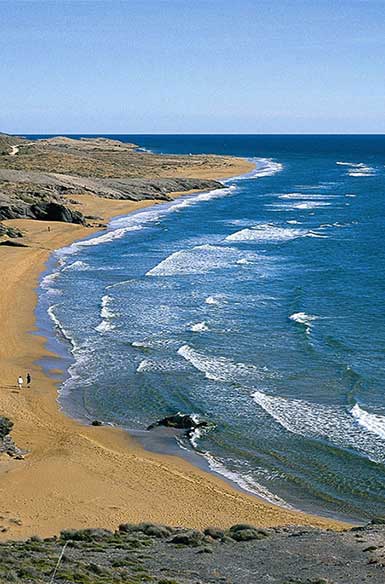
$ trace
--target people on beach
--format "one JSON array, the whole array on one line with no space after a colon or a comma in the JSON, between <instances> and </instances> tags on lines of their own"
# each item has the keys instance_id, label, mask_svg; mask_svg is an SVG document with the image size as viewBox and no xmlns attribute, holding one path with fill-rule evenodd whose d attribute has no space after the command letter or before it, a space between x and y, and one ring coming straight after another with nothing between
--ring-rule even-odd
<instances>
[{"instance_id":1,"label":"people on beach","mask_svg":"<svg viewBox=\"0 0 385 584\"><path fill-rule=\"evenodd\" d=\"M30 387L31 381L32 379L30 373L27 373L26 377L27 387Z\"/></svg>"},{"instance_id":2,"label":"people on beach","mask_svg":"<svg viewBox=\"0 0 385 584\"><path fill-rule=\"evenodd\" d=\"M22 376L19 376L17 382L18 387L21 391L23 384L24 381Z\"/></svg>"}]
</instances>

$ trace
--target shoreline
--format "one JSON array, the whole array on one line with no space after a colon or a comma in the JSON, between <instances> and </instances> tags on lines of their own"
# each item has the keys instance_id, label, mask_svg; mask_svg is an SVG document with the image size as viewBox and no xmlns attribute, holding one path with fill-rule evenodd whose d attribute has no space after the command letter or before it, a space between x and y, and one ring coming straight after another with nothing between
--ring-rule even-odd
<instances>
[{"instance_id":1,"label":"shoreline","mask_svg":"<svg viewBox=\"0 0 385 584\"><path fill-rule=\"evenodd\" d=\"M27 232L26 242L30 248L0 248L0 266L8 275L0 293L1 369L1 415L9 416L15 424L12 435L19 447L30 451L24 460L0 458L1 521L6 531L0 534L0 540L25 538L33 535L50 536L66 528L103 527L116 529L119 523L146 521L200 528L210 525L226 527L238 522L253 523L261 527L292 524L338 529L348 527L346 523L280 508L230 486L225 480L191 465L179 456L159 454L146 450L124 430L107 426L99 427L86 426L66 416L57 404L57 385L61 382L45 374L41 359L57 357L46 348L47 340L36 333L35 314L38 282L53 251L102 230L99 226L91 229L72 224L19 219L5 222ZM138 202L104 199L89 195L77 197L87 215L95 208L103 221L157 204L154 200ZM16 390L15 381L19 374L25 375L27 371L31 372L33 381L31 389ZM237 176L251 170L251 163L241 159Z\"/></svg>"}]
</instances>

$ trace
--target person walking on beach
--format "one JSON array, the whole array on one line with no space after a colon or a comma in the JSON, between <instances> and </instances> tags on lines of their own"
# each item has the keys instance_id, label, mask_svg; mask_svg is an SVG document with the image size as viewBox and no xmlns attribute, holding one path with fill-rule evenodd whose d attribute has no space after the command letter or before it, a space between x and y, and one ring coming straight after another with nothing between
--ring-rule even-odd
<instances>
[{"instance_id":1,"label":"person walking on beach","mask_svg":"<svg viewBox=\"0 0 385 584\"><path fill-rule=\"evenodd\" d=\"M30 387L31 381L31 377L30 373L27 373L26 377L27 387Z\"/></svg>"},{"instance_id":2,"label":"person walking on beach","mask_svg":"<svg viewBox=\"0 0 385 584\"><path fill-rule=\"evenodd\" d=\"M19 376L17 381L18 387L21 391L23 384L23 377L21 376Z\"/></svg>"}]
</instances>

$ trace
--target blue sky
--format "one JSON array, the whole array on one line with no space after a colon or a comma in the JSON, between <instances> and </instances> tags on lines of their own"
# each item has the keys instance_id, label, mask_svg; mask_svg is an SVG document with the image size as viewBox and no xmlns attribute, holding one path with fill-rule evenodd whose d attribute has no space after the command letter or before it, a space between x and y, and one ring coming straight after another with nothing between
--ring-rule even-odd
<instances>
[{"instance_id":1,"label":"blue sky","mask_svg":"<svg viewBox=\"0 0 385 584\"><path fill-rule=\"evenodd\" d=\"M106 0L0 0L0 130L17 133L359 133L385 133L385 1L381 0Z\"/></svg>"}]
</instances>

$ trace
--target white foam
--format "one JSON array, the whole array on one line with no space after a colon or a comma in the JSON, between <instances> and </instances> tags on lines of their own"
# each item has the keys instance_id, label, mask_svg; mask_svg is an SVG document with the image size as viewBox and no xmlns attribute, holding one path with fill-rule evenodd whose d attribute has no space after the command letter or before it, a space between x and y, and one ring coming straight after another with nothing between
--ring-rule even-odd
<instances>
[{"instance_id":1,"label":"white foam","mask_svg":"<svg viewBox=\"0 0 385 584\"><path fill-rule=\"evenodd\" d=\"M77 252L81 249L85 247L98 245L104 243L108 243L121 238L127 233L131 231L136 231L142 229L142 226L138 225L131 225L124 228L116 229L111 228L105 233L101 235L88 239L79 241L74 243L67 247L58 250L57 254L60 256L64 256L72 254Z\"/></svg>"},{"instance_id":2,"label":"white foam","mask_svg":"<svg viewBox=\"0 0 385 584\"><path fill-rule=\"evenodd\" d=\"M272 493L264 486L256 482L248 473L240 474L232 471L226 468L225 464L217 459L209 452L199 453L204 456L208 462L211 470L223 476L236 484L244 490L260 497L270 503L288 509L293 509L288 503L278 496Z\"/></svg>"},{"instance_id":3,"label":"white foam","mask_svg":"<svg viewBox=\"0 0 385 584\"><path fill-rule=\"evenodd\" d=\"M283 170L283 164L280 163L271 158L253 158L248 159L255 164L255 169L248 173L228 180L237 180L256 179L268 176L271 176Z\"/></svg>"},{"instance_id":4,"label":"white foam","mask_svg":"<svg viewBox=\"0 0 385 584\"><path fill-rule=\"evenodd\" d=\"M187 344L179 348L178 353L181 356L199 371L203 373L207 379L224 382L234 382L238 383L241 379L245 382L268 377L272 375L263 368L259 369L253 365L236 362L224 357L212 356L206 355L195 350Z\"/></svg>"},{"instance_id":5,"label":"white foam","mask_svg":"<svg viewBox=\"0 0 385 584\"><path fill-rule=\"evenodd\" d=\"M100 315L102 319L98 326L95 327L95 330L102 333L107 332L114 329L115 325L110 321L117 315L110 309L110 305L112 298L108 295L104 295L101 300L101 306Z\"/></svg>"},{"instance_id":6,"label":"white foam","mask_svg":"<svg viewBox=\"0 0 385 584\"><path fill-rule=\"evenodd\" d=\"M279 424L288 431L308 438L321 439L342 448L351 449L375 462L385 464L385 443L381 436L356 421L351 412L347 412L342 406L337 406L312 403L302 400L279 397L268 395L260 391L255 391L252 395L254 401Z\"/></svg>"},{"instance_id":7,"label":"white foam","mask_svg":"<svg viewBox=\"0 0 385 584\"><path fill-rule=\"evenodd\" d=\"M147 272L145 276L165 276L184 275L204 273L217 269L221 269L230 267L235 264L237 260L242 258L245 254L233 248L205 244L205 245L196 246L190 249L178 251L173 253Z\"/></svg>"},{"instance_id":8,"label":"white foam","mask_svg":"<svg viewBox=\"0 0 385 584\"><path fill-rule=\"evenodd\" d=\"M108 319L113 318L116 314L109 308L110 302L111 304L112 298L108 295L104 295L101 300L101 309L100 316L104 319Z\"/></svg>"},{"instance_id":9,"label":"white foam","mask_svg":"<svg viewBox=\"0 0 385 584\"><path fill-rule=\"evenodd\" d=\"M209 296L205 299L205 303L209 305L220 305L221 303L221 298L217 295L218 296L211 295L213 296Z\"/></svg>"},{"instance_id":10,"label":"white foam","mask_svg":"<svg viewBox=\"0 0 385 584\"><path fill-rule=\"evenodd\" d=\"M208 201L215 198L219 198L224 197L235 192L237 187L234 185L229 186L229 187L221 189L217 189L190 197L180 197L173 205L169 207L169 212L174 212L179 210L196 204L202 202Z\"/></svg>"},{"instance_id":11,"label":"white foam","mask_svg":"<svg viewBox=\"0 0 385 584\"><path fill-rule=\"evenodd\" d=\"M275 242L286 241L301 237L307 234L305 230L282 227L272 224L259 224L251 228L243 229L226 237L226 241L250 241Z\"/></svg>"},{"instance_id":12,"label":"white foam","mask_svg":"<svg viewBox=\"0 0 385 584\"><path fill-rule=\"evenodd\" d=\"M332 204L326 201L316 200L308 200L306 201L298 202L290 204L274 203L269 205L270 208L275 209L287 211L296 210L303 210L320 208L329 206Z\"/></svg>"},{"instance_id":13,"label":"white foam","mask_svg":"<svg viewBox=\"0 0 385 584\"><path fill-rule=\"evenodd\" d=\"M359 163L343 162L339 161L335 163L341 166L345 166L349 168L347 172L349 176L353 177L372 176L376 174L375 168L369 166L363 163Z\"/></svg>"},{"instance_id":14,"label":"white foam","mask_svg":"<svg viewBox=\"0 0 385 584\"><path fill-rule=\"evenodd\" d=\"M311 231L310 230L306 236L306 237L315 238L324 238L322 239L328 238L328 236L324 234L319 233Z\"/></svg>"},{"instance_id":15,"label":"white foam","mask_svg":"<svg viewBox=\"0 0 385 584\"><path fill-rule=\"evenodd\" d=\"M60 273L59 271L56 271L52 273L47 275L42 279L41 283L41 287L45 289L49 289L58 277Z\"/></svg>"},{"instance_id":16,"label":"white foam","mask_svg":"<svg viewBox=\"0 0 385 584\"><path fill-rule=\"evenodd\" d=\"M149 344L144 341L134 341L130 344L134 347L139 348L149 348Z\"/></svg>"},{"instance_id":17,"label":"white foam","mask_svg":"<svg viewBox=\"0 0 385 584\"><path fill-rule=\"evenodd\" d=\"M204 332L209 330L209 328L206 323L207 322L202 321L202 322L195 323L190 326L190 330L193 332Z\"/></svg>"},{"instance_id":18,"label":"white foam","mask_svg":"<svg viewBox=\"0 0 385 584\"><path fill-rule=\"evenodd\" d=\"M52 321L54 322L55 326L63 336L63 337L71 343L75 349L76 345L73 340L71 336L62 325L60 321L55 314L54 310L57 306L58 305L53 305L48 307L47 312Z\"/></svg>"},{"instance_id":19,"label":"white foam","mask_svg":"<svg viewBox=\"0 0 385 584\"><path fill-rule=\"evenodd\" d=\"M351 409L351 413L360 425L370 432L375 434L385 440L385 416L370 413L364 410L356 403L355 406Z\"/></svg>"},{"instance_id":20,"label":"white foam","mask_svg":"<svg viewBox=\"0 0 385 584\"><path fill-rule=\"evenodd\" d=\"M62 271L85 271L89 269L89 265L85 262L80 260L78 260L64 267L63 267Z\"/></svg>"},{"instance_id":21,"label":"white foam","mask_svg":"<svg viewBox=\"0 0 385 584\"><path fill-rule=\"evenodd\" d=\"M306 329L306 333L310 333L312 324L312 322L318 319L319 317L315 315L306 314L305 312L299 312L297 313L293 313L293 314L289 316L289 319L299 324L304 325Z\"/></svg>"},{"instance_id":22,"label":"white foam","mask_svg":"<svg viewBox=\"0 0 385 584\"><path fill-rule=\"evenodd\" d=\"M102 333L110 331L114 329L115 327L115 325L108 320L102 320L95 328L95 330Z\"/></svg>"},{"instance_id":23,"label":"white foam","mask_svg":"<svg viewBox=\"0 0 385 584\"><path fill-rule=\"evenodd\" d=\"M306 200L322 201L330 199L333 199L337 197L336 195L316 194L310 193L312 194L300 193L285 193L278 196L279 199L290 200L303 200L308 201Z\"/></svg>"},{"instance_id":24,"label":"white foam","mask_svg":"<svg viewBox=\"0 0 385 584\"><path fill-rule=\"evenodd\" d=\"M137 373L142 372L150 370L152 370L152 363L150 360L144 359L139 364L136 370Z\"/></svg>"},{"instance_id":25,"label":"white foam","mask_svg":"<svg viewBox=\"0 0 385 584\"><path fill-rule=\"evenodd\" d=\"M169 372L175 370L179 370L183 367L181 365L178 361L171 359L162 359L162 361L157 361L149 359L143 359L139 364L136 370L137 373L150 372Z\"/></svg>"}]
</instances>

